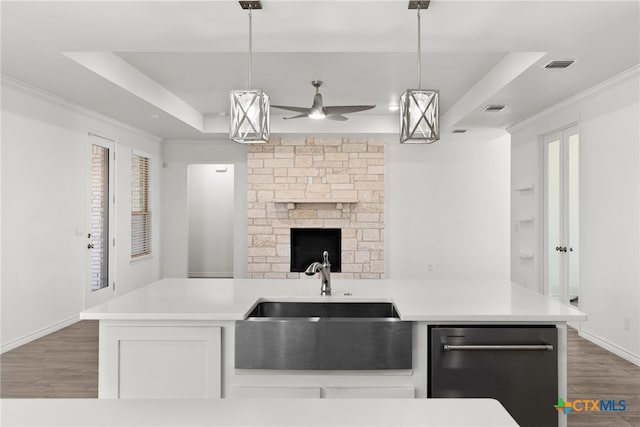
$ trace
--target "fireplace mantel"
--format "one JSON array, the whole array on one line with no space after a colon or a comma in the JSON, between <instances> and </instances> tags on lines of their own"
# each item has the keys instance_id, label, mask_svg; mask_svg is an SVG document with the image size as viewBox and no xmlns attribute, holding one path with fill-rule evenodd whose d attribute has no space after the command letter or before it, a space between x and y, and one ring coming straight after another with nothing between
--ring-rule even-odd
<instances>
[{"instance_id":1,"label":"fireplace mantel","mask_svg":"<svg viewBox=\"0 0 640 427\"><path fill-rule=\"evenodd\" d=\"M354 198L313 198L297 199L289 198L287 199L274 199L273 202L276 203L283 203L287 204L287 209L295 209L295 204L335 204L337 209L342 209L343 204L354 204L358 203L358 200Z\"/></svg>"}]
</instances>

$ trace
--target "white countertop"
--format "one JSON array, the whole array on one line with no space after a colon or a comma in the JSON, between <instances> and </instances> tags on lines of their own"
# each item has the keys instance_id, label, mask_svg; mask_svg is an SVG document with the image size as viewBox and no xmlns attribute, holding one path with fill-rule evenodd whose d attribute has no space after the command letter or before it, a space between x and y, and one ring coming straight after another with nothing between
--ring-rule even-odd
<instances>
[{"instance_id":1,"label":"white countertop","mask_svg":"<svg viewBox=\"0 0 640 427\"><path fill-rule=\"evenodd\" d=\"M0 402L1 412L0 424L4 426L178 426L330 426L390 426L457 427L518 427L516 423L498 401L491 399L270 399L171 400L98 399L27 399L21 400L5 399Z\"/></svg>"},{"instance_id":2,"label":"white countertop","mask_svg":"<svg viewBox=\"0 0 640 427\"><path fill-rule=\"evenodd\" d=\"M587 314L508 281L470 280L348 280L336 279L332 281L333 295L329 297L320 296L320 280L316 277L304 279L164 279L84 311L80 315L81 319L142 320L243 320L258 301L343 301L347 302L368 301L394 302L402 320L409 321L458 322L557 322L585 320Z\"/></svg>"}]
</instances>

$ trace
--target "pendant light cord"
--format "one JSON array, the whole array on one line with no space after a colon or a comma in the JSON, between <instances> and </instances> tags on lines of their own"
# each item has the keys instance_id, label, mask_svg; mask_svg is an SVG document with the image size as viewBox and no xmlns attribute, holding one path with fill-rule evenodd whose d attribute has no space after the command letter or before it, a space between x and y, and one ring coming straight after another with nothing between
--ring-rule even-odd
<instances>
[{"instance_id":1,"label":"pendant light cord","mask_svg":"<svg viewBox=\"0 0 640 427\"><path fill-rule=\"evenodd\" d=\"M418 35L418 51L417 49L418 59L417 69L418 79L418 89L422 89L421 72L421 23L420 4L418 3L417 9Z\"/></svg>"},{"instance_id":2,"label":"pendant light cord","mask_svg":"<svg viewBox=\"0 0 640 427\"><path fill-rule=\"evenodd\" d=\"M248 82L248 89L252 89L252 9L249 5L249 59Z\"/></svg>"}]
</instances>

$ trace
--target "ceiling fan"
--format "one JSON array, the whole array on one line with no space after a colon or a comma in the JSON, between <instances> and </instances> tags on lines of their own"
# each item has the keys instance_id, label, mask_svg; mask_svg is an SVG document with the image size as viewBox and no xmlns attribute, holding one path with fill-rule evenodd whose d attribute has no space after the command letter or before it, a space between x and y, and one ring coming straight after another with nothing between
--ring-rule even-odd
<instances>
[{"instance_id":1,"label":"ceiling fan","mask_svg":"<svg viewBox=\"0 0 640 427\"><path fill-rule=\"evenodd\" d=\"M316 92L314 97L312 106L309 108L304 107L286 106L272 105L272 107L300 113L297 115L289 117L284 117L284 119L292 119L306 117L314 119L325 119L340 121L345 121L349 119L343 115L345 114L368 110L374 108L376 105L356 105L334 106L323 106L322 96L319 92L319 88L323 82L318 80L311 81L312 86L316 88Z\"/></svg>"}]
</instances>

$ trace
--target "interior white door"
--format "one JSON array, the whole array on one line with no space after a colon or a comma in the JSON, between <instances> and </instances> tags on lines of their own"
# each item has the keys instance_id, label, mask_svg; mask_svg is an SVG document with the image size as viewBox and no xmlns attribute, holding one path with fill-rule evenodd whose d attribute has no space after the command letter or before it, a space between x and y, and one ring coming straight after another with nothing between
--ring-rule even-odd
<instances>
[{"instance_id":1,"label":"interior white door","mask_svg":"<svg viewBox=\"0 0 640 427\"><path fill-rule=\"evenodd\" d=\"M87 275L86 288L86 308L103 302L113 297L114 293L113 275L114 269L114 206L115 202L114 191L114 174L115 146L114 141L94 134L88 134L86 187L87 191L86 220Z\"/></svg>"},{"instance_id":2,"label":"interior white door","mask_svg":"<svg viewBox=\"0 0 640 427\"><path fill-rule=\"evenodd\" d=\"M571 303L578 305L579 287L578 263L579 259L579 210L579 136L577 126L573 126L549 135L544 138L545 157L545 219L544 223L545 237L545 293L551 297L566 304Z\"/></svg>"},{"instance_id":3,"label":"interior white door","mask_svg":"<svg viewBox=\"0 0 640 427\"><path fill-rule=\"evenodd\" d=\"M188 256L188 278L233 278L234 214L234 164L190 164L188 168L188 214L189 222L188 227L189 233Z\"/></svg>"}]
</instances>

